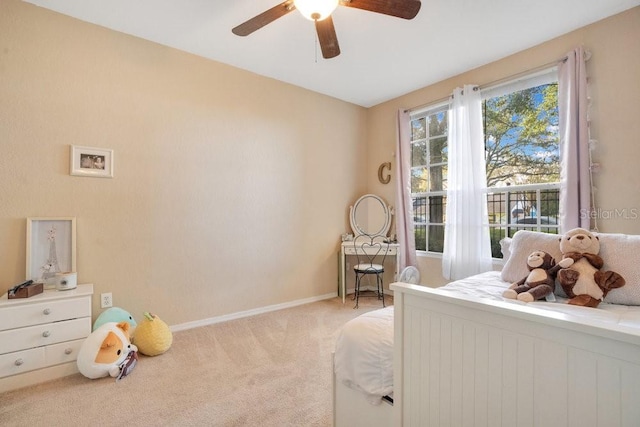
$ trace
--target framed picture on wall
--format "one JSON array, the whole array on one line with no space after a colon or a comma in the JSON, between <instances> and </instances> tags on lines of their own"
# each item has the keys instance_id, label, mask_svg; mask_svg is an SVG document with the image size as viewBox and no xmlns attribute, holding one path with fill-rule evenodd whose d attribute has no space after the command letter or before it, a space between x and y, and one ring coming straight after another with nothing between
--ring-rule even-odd
<instances>
[{"instance_id":1,"label":"framed picture on wall","mask_svg":"<svg viewBox=\"0 0 640 427\"><path fill-rule=\"evenodd\" d=\"M70 151L70 175L79 176L113 178L114 166L114 154L113 150L107 149L89 147L72 145Z\"/></svg>"},{"instance_id":2,"label":"framed picture on wall","mask_svg":"<svg viewBox=\"0 0 640 427\"><path fill-rule=\"evenodd\" d=\"M55 273L76 272L76 219L72 217L56 217L54 218L27 218L26 247L26 279L46 284L48 279L55 277Z\"/></svg>"}]
</instances>

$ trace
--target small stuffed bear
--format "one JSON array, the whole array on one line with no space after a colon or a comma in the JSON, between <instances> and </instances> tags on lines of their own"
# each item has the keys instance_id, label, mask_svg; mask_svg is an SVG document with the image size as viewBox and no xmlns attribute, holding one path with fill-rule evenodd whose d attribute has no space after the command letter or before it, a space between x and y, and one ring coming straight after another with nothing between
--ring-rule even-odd
<instances>
[{"instance_id":1,"label":"small stuffed bear","mask_svg":"<svg viewBox=\"0 0 640 427\"><path fill-rule=\"evenodd\" d=\"M524 302L530 302L544 298L548 295L553 293L555 286L555 280L557 272L562 268L569 267L574 261L570 258L566 258L556 264L555 260L549 253L537 250L531 253L527 259L527 266L529 270L529 274L524 278L517 282L512 284L509 289L503 292L503 297L511 299L517 299Z\"/></svg>"},{"instance_id":2,"label":"small stuffed bear","mask_svg":"<svg viewBox=\"0 0 640 427\"><path fill-rule=\"evenodd\" d=\"M596 307L609 291L624 286L625 280L620 274L610 271L600 271L604 263L603 259L598 255L600 248L599 238L588 230L581 228L576 228L569 231L560 237L560 249L563 255L563 259L571 258L574 262L570 267L559 271L558 280L569 299L568 304L591 307Z\"/></svg>"}]
</instances>

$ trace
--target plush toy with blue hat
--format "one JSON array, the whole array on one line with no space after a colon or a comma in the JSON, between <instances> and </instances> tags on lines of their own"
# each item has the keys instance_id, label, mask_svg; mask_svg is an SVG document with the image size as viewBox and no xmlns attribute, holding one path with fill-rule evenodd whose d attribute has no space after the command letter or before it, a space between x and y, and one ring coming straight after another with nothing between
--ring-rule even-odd
<instances>
[{"instance_id":1,"label":"plush toy with blue hat","mask_svg":"<svg viewBox=\"0 0 640 427\"><path fill-rule=\"evenodd\" d=\"M137 323L131 314L125 310L121 308L117 307L111 307L100 314L96 320L93 325L92 331L94 331L104 324L112 322L119 323L124 321L128 322L130 326L129 331L130 335L132 335L137 325Z\"/></svg>"}]
</instances>

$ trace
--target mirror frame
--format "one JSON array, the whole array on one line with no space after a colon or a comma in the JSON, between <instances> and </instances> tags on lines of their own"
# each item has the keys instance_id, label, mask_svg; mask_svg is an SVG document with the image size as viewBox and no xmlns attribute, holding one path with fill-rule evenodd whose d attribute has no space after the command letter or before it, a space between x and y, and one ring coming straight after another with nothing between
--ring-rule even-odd
<instances>
[{"instance_id":1,"label":"mirror frame","mask_svg":"<svg viewBox=\"0 0 640 427\"><path fill-rule=\"evenodd\" d=\"M353 206L350 207L350 214L349 216L351 228L355 236L362 235L379 236L386 237L391 225L391 215L390 210L386 203L379 196L372 194L365 194L358 199ZM385 221L382 227L378 230L372 233L362 229L356 221L357 209L359 204L370 198L374 199L379 202L383 210Z\"/></svg>"}]
</instances>

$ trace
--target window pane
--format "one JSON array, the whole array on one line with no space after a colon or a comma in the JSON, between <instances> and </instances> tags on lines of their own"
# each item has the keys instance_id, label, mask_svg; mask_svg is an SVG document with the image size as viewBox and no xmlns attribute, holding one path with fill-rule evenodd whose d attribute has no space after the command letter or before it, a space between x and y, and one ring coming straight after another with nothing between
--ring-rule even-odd
<instances>
[{"instance_id":1,"label":"window pane","mask_svg":"<svg viewBox=\"0 0 640 427\"><path fill-rule=\"evenodd\" d=\"M506 197L506 193L489 193L487 197L489 224L506 224L507 217L505 214Z\"/></svg>"},{"instance_id":2,"label":"window pane","mask_svg":"<svg viewBox=\"0 0 640 427\"><path fill-rule=\"evenodd\" d=\"M411 139L413 140L422 139L426 138L426 118L422 117L422 118L412 120L411 125L412 131L412 135Z\"/></svg>"},{"instance_id":3,"label":"window pane","mask_svg":"<svg viewBox=\"0 0 640 427\"><path fill-rule=\"evenodd\" d=\"M415 240L416 250L426 251L426 225L415 225Z\"/></svg>"},{"instance_id":4,"label":"window pane","mask_svg":"<svg viewBox=\"0 0 640 427\"><path fill-rule=\"evenodd\" d=\"M426 197L418 197L413 199L413 218L414 224L419 223L426 223L427 219L426 211L427 207Z\"/></svg>"},{"instance_id":5,"label":"window pane","mask_svg":"<svg viewBox=\"0 0 640 427\"><path fill-rule=\"evenodd\" d=\"M558 127L557 84L547 84L518 91L485 100L483 109L485 125L485 147L487 170L487 187L559 182L559 144Z\"/></svg>"},{"instance_id":6,"label":"window pane","mask_svg":"<svg viewBox=\"0 0 640 427\"><path fill-rule=\"evenodd\" d=\"M549 223L559 223L559 189L551 189L549 190L541 190L540 199L540 205L539 210L541 217L546 217L549 219Z\"/></svg>"},{"instance_id":7,"label":"window pane","mask_svg":"<svg viewBox=\"0 0 640 427\"><path fill-rule=\"evenodd\" d=\"M428 187L428 179L429 181L428 172L428 168L424 167L419 167L411 169L411 193L417 193L426 192Z\"/></svg>"},{"instance_id":8,"label":"window pane","mask_svg":"<svg viewBox=\"0 0 640 427\"><path fill-rule=\"evenodd\" d=\"M490 228L490 240L492 256L494 258L504 258L501 251L500 240L506 237L506 228Z\"/></svg>"},{"instance_id":9,"label":"window pane","mask_svg":"<svg viewBox=\"0 0 640 427\"><path fill-rule=\"evenodd\" d=\"M518 230L526 230L554 234L558 234L559 210L559 183L555 183L552 188L540 188L539 190L521 191L513 187L506 187L498 189L490 189L487 198L489 216L492 256L496 258L502 258L499 242L501 238L507 236L512 237ZM535 186L529 185L529 189Z\"/></svg>"},{"instance_id":10,"label":"window pane","mask_svg":"<svg viewBox=\"0 0 640 427\"><path fill-rule=\"evenodd\" d=\"M443 111L429 116L429 137L445 135L447 134L447 123L448 111Z\"/></svg>"},{"instance_id":11,"label":"window pane","mask_svg":"<svg viewBox=\"0 0 640 427\"><path fill-rule=\"evenodd\" d=\"M447 137L442 137L431 139L429 144L430 152L430 164L447 163Z\"/></svg>"},{"instance_id":12,"label":"window pane","mask_svg":"<svg viewBox=\"0 0 640 427\"><path fill-rule=\"evenodd\" d=\"M422 140L424 141L419 141L412 144L411 162L411 166L421 166L426 165L426 140Z\"/></svg>"},{"instance_id":13,"label":"window pane","mask_svg":"<svg viewBox=\"0 0 640 427\"><path fill-rule=\"evenodd\" d=\"M443 224L445 219L446 209L446 196L429 196L429 223L438 223Z\"/></svg>"},{"instance_id":14,"label":"window pane","mask_svg":"<svg viewBox=\"0 0 640 427\"><path fill-rule=\"evenodd\" d=\"M423 196L418 197L414 197L412 201L413 209L414 230L416 250L426 251L426 228L427 214L426 216L427 208L427 198Z\"/></svg>"},{"instance_id":15,"label":"window pane","mask_svg":"<svg viewBox=\"0 0 640 427\"><path fill-rule=\"evenodd\" d=\"M444 225L429 225L429 238L428 251L435 252L443 252L444 232Z\"/></svg>"},{"instance_id":16,"label":"window pane","mask_svg":"<svg viewBox=\"0 0 640 427\"><path fill-rule=\"evenodd\" d=\"M430 191L441 191L446 190L447 186L446 187L447 166L432 166L430 169L430 180L431 184L430 187Z\"/></svg>"}]
</instances>

